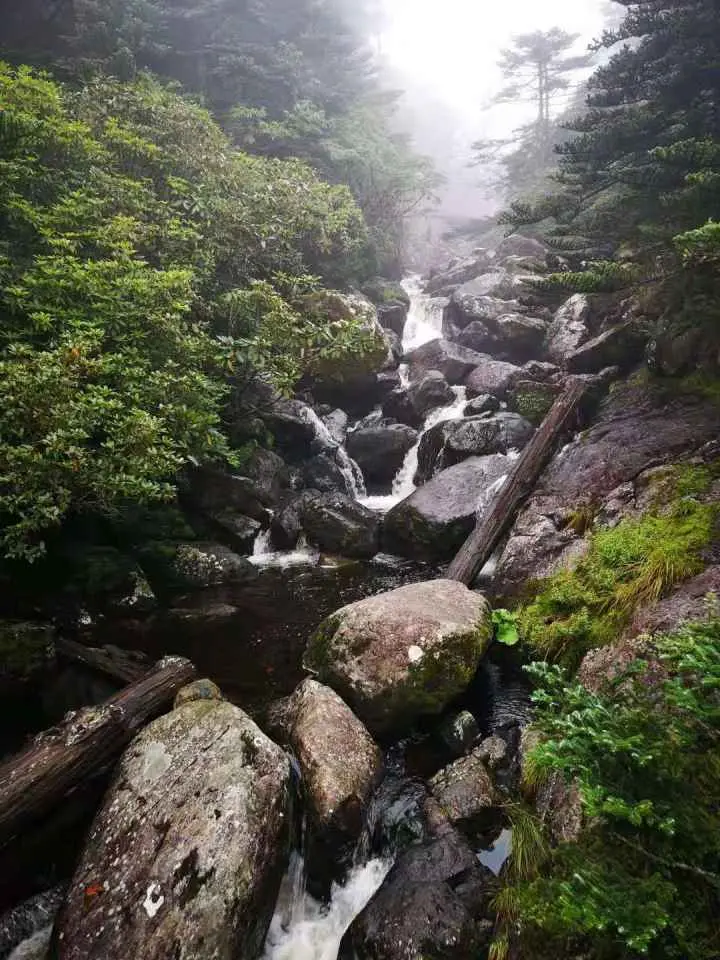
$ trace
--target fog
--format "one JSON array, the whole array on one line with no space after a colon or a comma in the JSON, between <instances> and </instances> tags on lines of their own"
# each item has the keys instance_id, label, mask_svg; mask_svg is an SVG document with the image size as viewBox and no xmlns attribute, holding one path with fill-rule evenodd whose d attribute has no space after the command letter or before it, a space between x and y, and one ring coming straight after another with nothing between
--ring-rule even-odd
<instances>
[{"instance_id":1,"label":"fog","mask_svg":"<svg viewBox=\"0 0 720 960\"><path fill-rule=\"evenodd\" d=\"M413 136L419 149L430 154L453 185L442 192L441 213L450 216L480 216L496 210L502 200L480 186L481 172L468 166L472 156L470 145L476 139L503 137L532 117L535 109L532 105L490 104L503 83L496 63L502 49L510 44L512 35L556 27L578 35L577 52L585 51L589 43L601 33L613 6L604 0L503 0L497 4L475 0L383 0L383 29L379 41L384 60L390 65L390 79L407 92L401 110L403 125ZM562 95L556 102L556 112L565 105ZM577 74L580 82L588 72Z\"/></svg>"}]
</instances>

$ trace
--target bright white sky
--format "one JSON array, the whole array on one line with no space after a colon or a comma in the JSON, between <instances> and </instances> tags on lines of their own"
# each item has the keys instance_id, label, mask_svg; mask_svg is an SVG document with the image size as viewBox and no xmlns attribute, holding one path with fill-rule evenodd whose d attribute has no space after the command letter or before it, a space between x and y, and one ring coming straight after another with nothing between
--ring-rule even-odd
<instances>
[{"instance_id":1,"label":"bright white sky","mask_svg":"<svg viewBox=\"0 0 720 960\"><path fill-rule=\"evenodd\" d=\"M423 84L439 98L444 99L467 121L475 120L500 83L496 63L500 50L508 44L512 34L558 26L571 33L581 33L578 48L583 49L602 29L604 0L383 0L388 24L383 36L384 52L399 70ZM486 120L492 128L498 126L491 114Z\"/></svg>"}]
</instances>

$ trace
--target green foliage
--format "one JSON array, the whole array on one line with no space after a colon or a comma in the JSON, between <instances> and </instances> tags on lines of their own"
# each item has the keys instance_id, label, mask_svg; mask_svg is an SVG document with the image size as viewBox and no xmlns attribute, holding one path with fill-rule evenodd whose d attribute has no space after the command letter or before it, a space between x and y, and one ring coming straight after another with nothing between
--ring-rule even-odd
<instances>
[{"instance_id":1,"label":"green foliage","mask_svg":"<svg viewBox=\"0 0 720 960\"><path fill-rule=\"evenodd\" d=\"M535 877L515 885L513 892L526 939L541 935L566 943L568 937L582 937L584 956L606 960L638 955L689 960L708 960L717 956L720 843L720 822L716 799L720 785L720 710L717 693L720 688L720 620L690 625L647 643L643 658L634 662L597 694L567 679L560 668L538 663L530 669L536 683L537 724L544 736L531 755L534 766L579 784L587 822L578 842L556 846Z\"/></svg>"},{"instance_id":2,"label":"green foliage","mask_svg":"<svg viewBox=\"0 0 720 960\"><path fill-rule=\"evenodd\" d=\"M506 609L500 608L492 610L492 621L495 633L495 640L500 643L506 646L514 646L519 642L520 638L518 627L518 619L516 614Z\"/></svg>"},{"instance_id":3,"label":"green foliage","mask_svg":"<svg viewBox=\"0 0 720 960\"><path fill-rule=\"evenodd\" d=\"M351 322L341 328L295 309L291 298L306 282L287 275L317 269L365 242L362 218L346 188L327 185L304 163L253 157L234 151L208 114L147 77L131 85L99 79L72 95L45 76L0 65L0 221L1 339L0 344L0 544L7 555L35 558L44 550L44 534L76 511L112 515L129 504L171 499L177 472L185 464L229 455L220 422L227 377L254 365L285 390L305 370L308 345L332 353L366 348ZM243 305L241 336L227 349L236 316L227 304Z\"/></svg>"},{"instance_id":4,"label":"green foliage","mask_svg":"<svg viewBox=\"0 0 720 960\"><path fill-rule=\"evenodd\" d=\"M710 478L707 471L680 471L675 478L671 504L654 509L639 519L625 519L614 528L598 530L590 535L587 553L570 569L563 569L538 584L534 599L520 608L519 621L522 638L543 655L576 664L588 649L608 644L618 637L638 606L657 600L674 584L695 574L703 567L702 552L711 540L717 512L716 506L696 499L709 488Z\"/></svg>"},{"instance_id":5,"label":"green foliage","mask_svg":"<svg viewBox=\"0 0 720 960\"><path fill-rule=\"evenodd\" d=\"M714 0L618 0L627 11L622 24L605 34L599 45L613 52L589 80L587 107L569 126L572 133L558 147L560 163L554 190L532 202L517 202L503 219L512 226L540 222L572 266L569 273L549 279L561 289L594 291L642 283L647 303L669 333L695 327L709 331L709 349L701 350L706 361L717 343L718 259L718 221L720 217L720 110L720 84L716 67L720 54L720 32ZM614 261L614 267L599 266L593 261Z\"/></svg>"}]
</instances>

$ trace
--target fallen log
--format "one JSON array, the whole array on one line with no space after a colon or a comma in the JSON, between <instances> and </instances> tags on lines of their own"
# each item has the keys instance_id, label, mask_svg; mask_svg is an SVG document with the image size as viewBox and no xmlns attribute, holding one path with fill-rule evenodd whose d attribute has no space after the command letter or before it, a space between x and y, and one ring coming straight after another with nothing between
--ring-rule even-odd
<instances>
[{"instance_id":1,"label":"fallen log","mask_svg":"<svg viewBox=\"0 0 720 960\"><path fill-rule=\"evenodd\" d=\"M69 793L106 768L141 728L170 702L179 689L195 678L195 668L188 660L178 657L167 657L157 663L150 672L100 705L70 713L60 725L37 736L28 748L6 761L0 768L0 847L26 825L49 811Z\"/></svg>"},{"instance_id":2,"label":"fallen log","mask_svg":"<svg viewBox=\"0 0 720 960\"><path fill-rule=\"evenodd\" d=\"M55 642L56 653L65 660L82 665L96 673L99 673L123 684L131 684L142 678L153 665L145 654L136 651L126 651L116 646L108 645L100 648L90 647L68 638L60 637Z\"/></svg>"},{"instance_id":3,"label":"fallen log","mask_svg":"<svg viewBox=\"0 0 720 960\"><path fill-rule=\"evenodd\" d=\"M445 575L447 579L456 580L470 586L489 558L526 497L531 493L540 475L553 453L558 441L573 421L587 389L587 384L581 380L570 379L544 420L516 462L507 479L451 563Z\"/></svg>"}]
</instances>

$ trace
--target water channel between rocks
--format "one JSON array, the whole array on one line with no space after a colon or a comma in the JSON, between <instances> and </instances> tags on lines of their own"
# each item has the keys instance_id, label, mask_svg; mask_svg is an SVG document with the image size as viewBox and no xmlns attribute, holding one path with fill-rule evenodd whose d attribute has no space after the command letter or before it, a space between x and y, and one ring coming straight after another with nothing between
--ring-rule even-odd
<instances>
[{"instance_id":1,"label":"water channel between rocks","mask_svg":"<svg viewBox=\"0 0 720 960\"><path fill-rule=\"evenodd\" d=\"M262 573L256 585L249 585L241 607L219 628L209 619L205 627L215 631L210 645L203 630L186 629L180 636L174 626L173 641L183 644L183 653L195 661L200 670L216 677L230 697L254 712L263 710L255 701L261 688L265 700L288 693L300 679L300 660L307 633L319 619L354 599L434 576L430 567L378 554L372 561L343 565L328 560L302 536L293 550L279 551L273 547L269 530L258 534L250 560ZM381 886L400 849L395 843L373 844L371 818L382 818L398 800L388 801L388 786L411 795L419 783L438 767L418 771L412 754L424 751L422 736L419 742L394 745L388 755L393 758L374 799L365 830L341 883L333 883L328 901L318 900L308 892L302 843L293 851L266 941L263 960L336 960L344 933ZM467 400L465 387L453 387L454 401L429 413L393 482L391 494L367 496L362 473L341 444L333 441L327 427L309 406L305 414L320 443L335 445L337 463L355 500L382 515L414 492L420 443L425 432L440 422L462 419ZM527 708L527 686L504 675L504 669L490 662L483 664L466 698L486 713L480 722L484 736L517 722ZM442 312L446 301L423 294L419 276L402 281L411 301L402 343L404 354L442 335ZM510 830L498 828L477 855L479 861L497 875L510 852ZM19 960L44 956L50 931L46 917L9 956ZM169 638L159 631L145 652L162 655ZM500 477L481 495L479 508L501 487L506 477ZM236 632L228 628L242 621L245 654L238 653ZM408 386L408 367L400 366L401 385ZM224 616L223 610L210 609L207 616ZM417 817L410 832L419 829ZM414 819L405 809L402 816Z\"/></svg>"}]
</instances>

